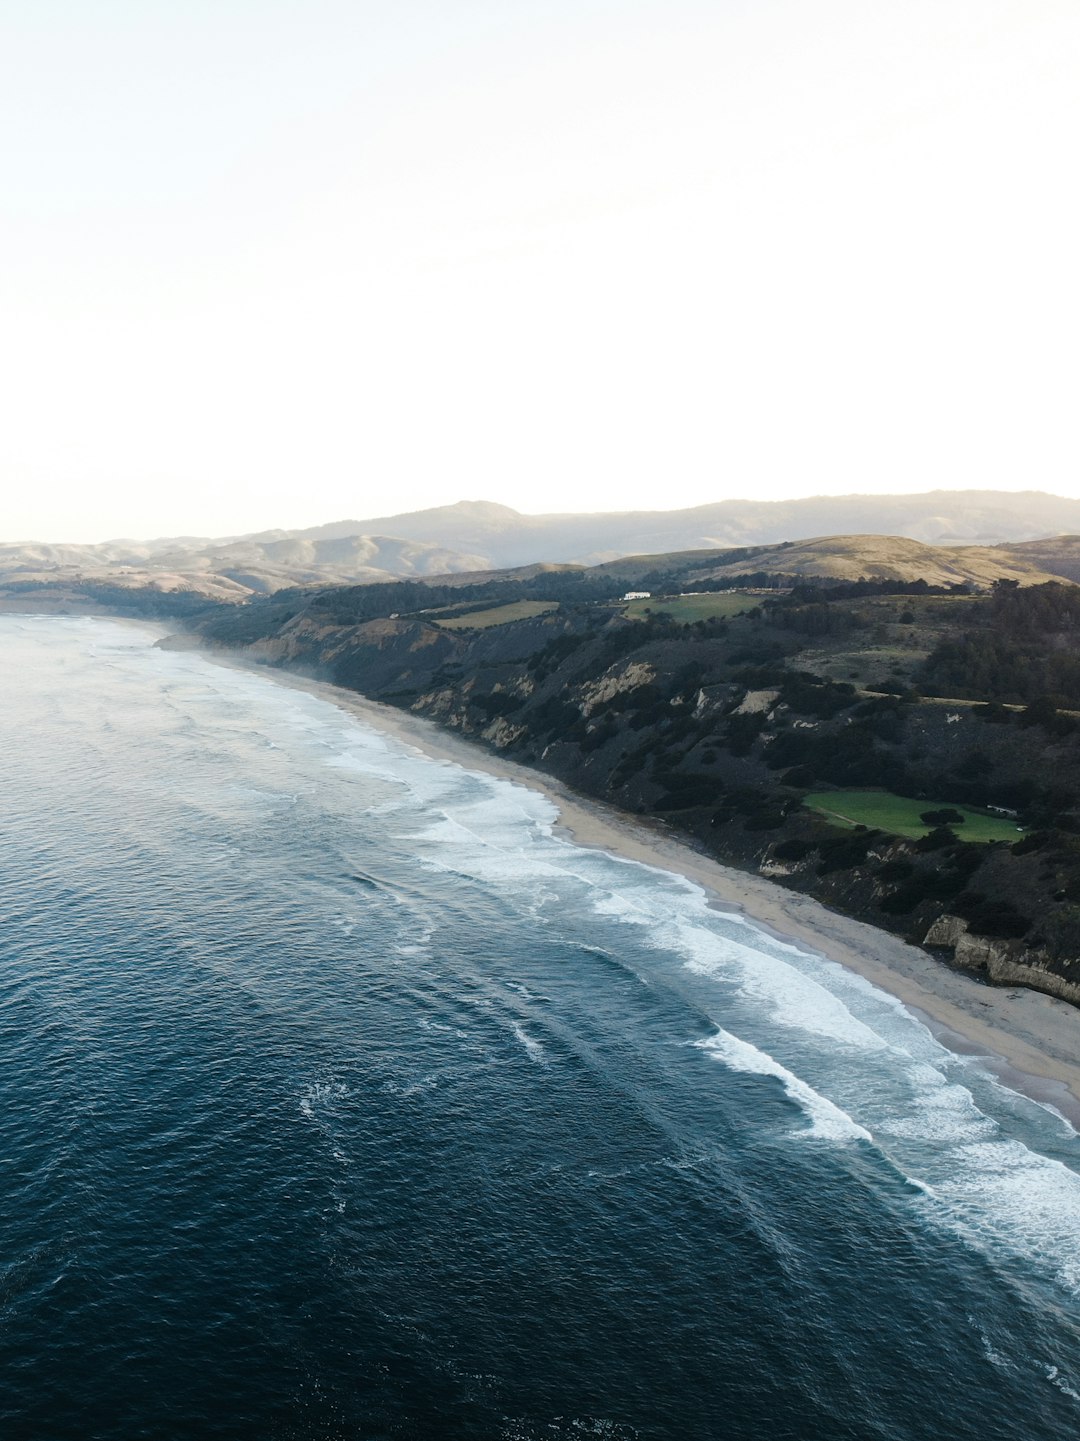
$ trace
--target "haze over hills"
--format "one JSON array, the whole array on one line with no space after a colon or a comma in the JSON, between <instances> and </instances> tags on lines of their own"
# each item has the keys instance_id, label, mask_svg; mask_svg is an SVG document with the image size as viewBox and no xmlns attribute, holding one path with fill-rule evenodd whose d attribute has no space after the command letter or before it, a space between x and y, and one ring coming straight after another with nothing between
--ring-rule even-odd
<instances>
[{"instance_id":1,"label":"haze over hills","mask_svg":"<svg viewBox=\"0 0 1080 1441\"><path fill-rule=\"evenodd\" d=\"M1080 578L1080 502L1038 492L936 491L920 495L823 497L781 502L726 501L687 510L527 516L503 505L478 501L370 520L340 521L303 530L273 530L229 539L168 538L145 541L116 540L98 545L0 544L0 583L6 586L104 581L124 588L195 592L216 600L237 600L295 585L344 584L498 571L529 565L595 565L623 557L764 547L813 539L822 550L801 556L807 574L892 576L922 565L924 578L943 575L950 564L929 548L991 546L996 552L983 563L972 554L959 559L956 578L987 582L1001 574L1027 575L1030 570ZM730 561L745 571L749 554ZM919 543L926 549L917 553L903 543Z\"/></svg>"},{"instance_id":2,"label":"haze over hills","mask_svg":"<svg viewBox=\"0 0 1080 1441\"><path fill-rule=\"evenodd\" d=\"M299 584L350 584L479 569L486 563L484 556L458 552L438 544L377 535L355 534L340 538L316 539L283 535L273 540L112 542L96 546L0 545L0 584L95 580L107 580L127 588L150 588L163 591L193 590L215 599L241 599L251 594L264 594Z\"/></svg>"},{"instance_id":3,"label":"haze over hills","mask_svg":"<svg viewBox=\"0 0 1080 1441\"><path fill-rule=\"evenodd\" d=\"M594 564L623 555L767 544L831 535L870 534L900 536L933 544L995 545L1080 531L1080 502L1039 492L941 491L913 495L817 497L788 501L728 500L689 509L666 511L524 515L506 506L480 501L361 521L343 521L300 532L273 532L251 539L261 541L291 536L322 540L363 532L440 543L451 549L486 555L489 569L502 568L540 561Z\"/></svg>"}]
</instances>

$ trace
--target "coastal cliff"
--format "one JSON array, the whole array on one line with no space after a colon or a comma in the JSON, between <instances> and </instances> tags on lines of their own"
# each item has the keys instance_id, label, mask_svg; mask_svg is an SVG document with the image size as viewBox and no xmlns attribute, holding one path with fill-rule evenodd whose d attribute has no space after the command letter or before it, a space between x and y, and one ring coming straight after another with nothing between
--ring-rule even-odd
<instances>
[{"instance_id":1,"label":"coastal cliff","mask_svg":"<svg viewBox=\"0 0 1080 1441\"><path fill-rule=\"evenodd\" d=\"M632 614L611 598L578 600L566 579L550 583L548 601L495 599L416 608L414 595L387 586L298 594L206 616L182 639L323 679L437 722L456 733L637 816L649 816L725 863L749 870L922 945L994 984L1027 986L1080 1004L1080 752L1074 719L1046 699L984 704L917 694L908 683L944 667L975 666L989 626L999 648L1001 599L869 587L831 600L787 594L726 596L730 615L686 623L660 607ZM1053 585L1038 604L1065 607L1053 624L1074 614ZM1047 667L1069 651L1048 645Z\"/></svg>"}]
</instances>

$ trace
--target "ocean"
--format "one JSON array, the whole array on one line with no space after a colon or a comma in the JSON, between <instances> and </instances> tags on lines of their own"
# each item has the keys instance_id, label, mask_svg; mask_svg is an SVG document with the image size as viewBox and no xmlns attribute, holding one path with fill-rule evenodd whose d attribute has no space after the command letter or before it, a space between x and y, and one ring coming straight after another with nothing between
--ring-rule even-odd
<instances>
[{"instance_id":1,"label":"ocean","mask_svg":"<svg viewBox=\"0 0 1080 1441\"><path fill-rule=\"evenodd\" d=\"M1044 1441L1080 1429L1080 1142L1058 1112L1006 1089L974 1059L949 1052L895 1000L840 966L712 908L688 880L574 845L554 832L557 812L542 794L420 754L320 697L191 653L156 650L152 629L91 618L0 617L0 1182L0 1436L38 1441L204 1438L468 1438L515 1441L645 1438L799 1441Z\"/></svg>"}]
</instances>

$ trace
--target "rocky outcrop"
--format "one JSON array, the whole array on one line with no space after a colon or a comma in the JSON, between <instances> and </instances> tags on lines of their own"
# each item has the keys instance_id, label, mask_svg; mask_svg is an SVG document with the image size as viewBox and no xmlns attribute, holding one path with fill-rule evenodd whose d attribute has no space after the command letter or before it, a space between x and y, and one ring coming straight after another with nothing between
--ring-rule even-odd
<instances>
[{"instance_id":1,"label":"rocky outcrop","mask_svg":"<svg viewBox=\"0 0 1080 1441\"><path fill-rule=\"evenodd\" d=\"M527 728L522 725L515 725L501 717L496 719L493 723L481 732L482 738L498 749L505 749L517 742L527 733Z\"/></svg>"},{"instance_id":2,"label":"rocky outcrop","mask_svg":"<svg viewBox=\"0 0 1080 1441\"><path fill-rule=\"evenodd\" d=\"M924 945L937 949L954 949L961 937L966 936L968 931L968 925L966 921L954 915L945 914L939 917L928 930L923 940Z\"/></svg>"},{"instance_id":3,"label":"rocky outcrop","mask_svg":"<svg viewBox=\"0 0 1080 1441\"><path fill-rule=\"evenodd\" d=\"M951 951L953 963L961 969L982 974L993 984L1026 986L1080 1005L1080 986L1051 970L1051 959L1044 950L1025 947L1022 941L972 935L964 918L946 914L933 923L925 935L923 944L930 948Z\"/></svg>"},{"instance_id":4,"label":"rocky outcrop","mask_svg":"<svg viewBox=\"0 0 1080 1441\"><path fill-rule=\"evenodd\" d=\"M751 714L766 714L772 710L780 695L779 689L761 689L748 691L736 709L734 713L738 715Z\"/></svg>"},{"instance_id":5,"label":"rocky outcrop","mask_svg":"<svg viewBox=\"0 0 1080 1441\"><path fill-rule=\"evenodd\" d=\"M612 699L617 695L639 688L653 681L656 673L654 667L646 663L632 662L618 670L610 671L594 682L589 682L581 687L581 709L584 716L589 716L596 707Z\"/></svg>"}]
</instances>

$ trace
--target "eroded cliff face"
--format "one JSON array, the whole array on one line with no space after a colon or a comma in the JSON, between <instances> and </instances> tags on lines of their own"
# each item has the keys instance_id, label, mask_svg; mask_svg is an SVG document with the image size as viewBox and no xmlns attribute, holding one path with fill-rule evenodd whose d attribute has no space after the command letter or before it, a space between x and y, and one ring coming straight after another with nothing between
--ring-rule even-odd
<instances>
[{"instance_id":1,"label":"eroded cliff face","mask_svg":"<svg viewBox=\"0 0 1080 1441\"><path fill-rule=\"evenodd\" d=\"M396 647L398 642L417 631L422 635L424 629L411 622L388 618L375 619L356 626L343 626L321 621L305 613L288 622L273 635L254 641L248 649L253 659L273 664L305 663L331 670L345 651L359 646L379 650Z\"/></svg>"},{"instance_id":2,"label":"eroded cliff face","mask_svg":"<svg viewBox=\"0 0 1080 1441\"><path fill-rule=\"evenodd\" d=\"M640 662L629 662L624 665L611 667L597 679L583 683L577 690L576 702L583 718L587 718L602 705L620 696L650 683L655 679L656 671L653 666Z\"/></svg>"},{"instance_id":3,"label":"eroded cliff face","mask_svg":"<svg viewBox=\"0 0 1080 1441\"><path fill-rule=\"evenodd\" d=\"M1026 947L1022 941L971 935L967 920L945 913L930 927L923 939L926 948L945 952L958 968L979 974L995 985L1018 985L1041 991L1080 1006L1080 983L1068 980L1054 969L1054 959L1044 949Z\"/></svg>"}]
</instances>

